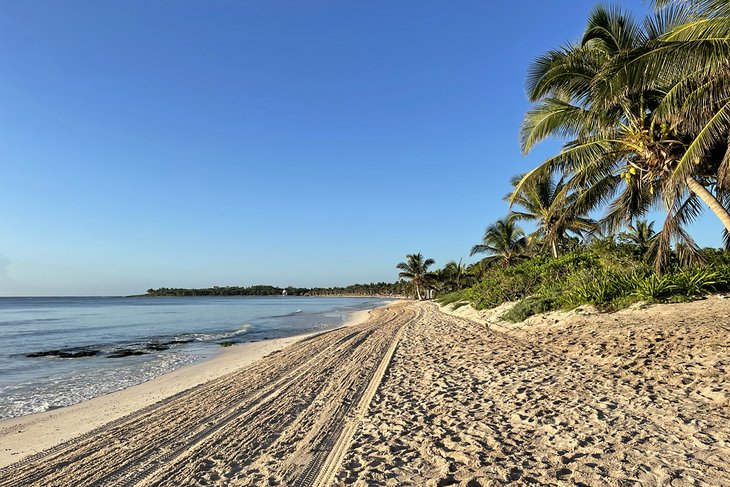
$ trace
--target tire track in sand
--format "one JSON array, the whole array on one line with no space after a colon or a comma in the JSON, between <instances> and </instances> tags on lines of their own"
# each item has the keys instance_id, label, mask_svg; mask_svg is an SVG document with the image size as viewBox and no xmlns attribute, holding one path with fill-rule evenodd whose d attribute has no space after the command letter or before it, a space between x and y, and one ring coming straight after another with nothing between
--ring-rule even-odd
<instances>
[{"instance_id":1,"label":"tire track in sand","mask_svg":"<svg viewBox=\"0 0 730 487\"><path fill-rule=\"evenodd\" d=\"M299 484L303 486L326 487L331 485L351 444L359 422L364 416L377 390L381 383L399 343L404 329L400 328L370 382L355 411L355 417L349 420L325 459L323 460L317 476L311 482Z\"/></svg>"},{"instance_id":2,"label":"tire track in sand","mask_svg":"<svg viewBox=\"0 0 730 487\"><path fill-rule=\"evenodd\" d=\"M160 470L154 478L153 486L163 482L190 484L200 482L257 485L309 485L344 427L345 419L352 416L377 369L398 331L414 314L412 310L405 310L374 322L375 332L362 337L329 366L311 369L311 374L298 380L294 389L249 418L242 418L240 429L246 429L244 435L235 427L222 434L213 436L195 448L188 449L177 462L181 467ZM188 458L203 458L203 462L188 461ZM298 398L299 406L293 405Z\"/></svg>"},{"instance_id":3,"label":"tire track in sand","mask_svg":"<svg viewBox=\"0 0 730 487\"><path fill-rule=\"evenodd\" d=\"M10 485L27 485L54 478L53 472L62 471L65 476L73 476L77 483L90 482L108 484L114 477L123 481L122 475L142 461L149 462L166 447L177 443L176 438L188 438L193 435L209 432L222 415L231 416L231 404L237 405L251 396L251 392L242 388L236 392L231 386L231 382L237 380L238 372L229 376L178 394L138 412L97 429L79 438L28 458L0 471L0 483ZM305 366L307 361L315 359L333 345L329 345L323 350L308 345L302 352L310 354L303 366L294 360L292 367L283 367L267 378L277 385L276 377L285 377L298 367ZM111 472L107 471L111 455L119 456ZM253 380L262 380L266 375L253 370ZM349 334L340 339L338 343L352 338L356 334ZM62 477L56 485L63 485ZM154 434L166 430L166 434ZM264 390L274 389L271 385ZM234 406L232 413L238 409Z\"/></svg>"},{"instance_id":4,"label":"tire track in sand","mask_svg":"<svg viewBox=\"0 0 730 487\"><path fill-rule=\"evenodd\" d=\"M274 382L330 345L328 341L314 339L338 331L344 336L344 330L335 330L317 336L308 338L278 353L278 362L266 359L239 372L234 372L215 381L181 392L170 397L73 439L33 455L0 470L0 481L9 485L28 485L40 480L50 473L66 465L75 465L82 469L91 464L104 460L105 450L101 437L108 437L113 446L134 443L134 430L141 430L146 423L163 418L169 430L183 436L191 433L196 427L219 414L222 407L239 403L252 393L249 388L255 390L256 385L266 381ZM160 446L157 440L165 438L147 438L148 447ZM209 398L208 404L201 404L200 397ZM351 338L350 334L338 339L342 341ZM184 400L187 407L181 410L180 405ZM196 415L197 422L189 420ZM101 451L95 451L102 444ZM234 386L238 387L237 391L233 390ZM183 424L187 429L179 427Z\"/></svg>"},{"instance_id":5,"label":"tire track in sand","mask_svg":"<svg viewBox=\"0 0 730 487\"><path fill-rule=\"evenodd\" d=\"M306 467L314 467L327 457L347 417L364 402L363 395L373 383L372 377L383 362L382 358L393 346L393 339L414 311L400 305L395 309L378 309L365 324L335 330L302 341L251 366L172 397L75 439L0 470L0 485L154 485L173 482L186 484L217 483L244 484L252 479L245 470L263 457L274 455L275 464L286 468L267 472L269 478L299 478ZM279 440L283 437L308 428L314 432L287 445ZM308 463L288 462L289 457L310 459ZM318 412L325 416L312 420L308 415ZM332 407L322 409L321 403Z\"/></svg>"}]
</instances>

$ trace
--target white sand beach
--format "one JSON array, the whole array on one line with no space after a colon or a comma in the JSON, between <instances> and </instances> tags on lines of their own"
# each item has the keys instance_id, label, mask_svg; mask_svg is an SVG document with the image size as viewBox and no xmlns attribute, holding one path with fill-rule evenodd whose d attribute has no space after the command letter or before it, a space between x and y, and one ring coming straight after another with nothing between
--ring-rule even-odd
<instances>
[{"instance_id":1,"label":"white sand beach","mask_svg":"<svg viewBox=\"0 0 730 487\"><path fill-rule=\"evenodd\" d=\"M438 486L537 485L654 485L707 486L730 485L730 392L727 327L730 317L728 300L715 297L691 303L638 307L607 315L588 311L534 317L529 324L485 327L485 323L443 313L432 303L403 302L373 311L366 322L287 342L260 343L230 351L213 360L120 393L72 407L2 424L2 447L15 449L17 459L61 441L69 440L8 466L12 454L5 452L0 481L3 485L418 485ZM460 312L482 320L486 313ZM56 430L55 440L42 436ZM144 398L131 404L131 396Z\"/></svg>"}]
</instances>

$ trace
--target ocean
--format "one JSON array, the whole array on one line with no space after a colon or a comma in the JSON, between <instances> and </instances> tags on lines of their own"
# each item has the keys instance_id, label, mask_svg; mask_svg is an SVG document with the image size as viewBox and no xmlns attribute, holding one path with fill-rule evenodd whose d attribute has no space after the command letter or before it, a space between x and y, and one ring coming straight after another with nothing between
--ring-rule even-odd
<instances>
[{"instance_id":1,"label":"ocean","mask_svg":"<svg viewBox=\"0 0 730 487\"><path fill-rule=\"evenodd\" d=\"M229 342L238 343L283 337L334 328L346 321L353 312L382 305L388 300L373 298L277 297L175 297L166 298L82 297L0 297L0 420L66 406L141 383L181 367L214 356L221 348L221 343Z\"/></svg>"}]
</instances>

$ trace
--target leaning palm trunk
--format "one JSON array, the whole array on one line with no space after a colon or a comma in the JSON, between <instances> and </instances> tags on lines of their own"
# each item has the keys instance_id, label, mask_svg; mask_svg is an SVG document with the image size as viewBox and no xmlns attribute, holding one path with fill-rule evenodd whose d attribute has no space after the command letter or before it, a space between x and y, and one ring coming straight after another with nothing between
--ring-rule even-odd
<instances>
[{"instance_id":1,"label":"leaning palm trunk","mask_svg":"<svg viewBox=\"0 0 730 487\"><path fill-rule=\"evenodd\" d=\"M728 232L730 232L730 214L719 202L714 195L695 179L689 175L686 180L689 189L701 199L715 214L720 220Z\"/></svg>"}]
</instances>

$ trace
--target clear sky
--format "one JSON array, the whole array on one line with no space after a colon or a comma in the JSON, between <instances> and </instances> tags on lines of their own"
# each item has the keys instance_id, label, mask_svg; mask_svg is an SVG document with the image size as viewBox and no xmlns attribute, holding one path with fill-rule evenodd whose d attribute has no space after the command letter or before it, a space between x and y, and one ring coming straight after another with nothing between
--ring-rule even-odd
<instances>
[{"instance_id":1,"label":"clear sky","mask_svg":"<svg viewBox=\"0 0 730 487\"><path fill-rule=\"evenodd\" d=\"M31 0L6 0L0 14L0 295L108 295L144 292L147 288L258 284L324 286L396 279L395 264L418 250L441 264L465 256L489 223L505 214L509 178L540 163L556 146L547 143L525 159L519 152L518 128L527 104L523 85L528 64L543 51L579 37L592 2L583 0L530 0L521 2L474 0L293 0L189 1L137 0L52 2ZM721 227L710 214L692 231L701 245L719 245ZM621 4L642 14L648 7L639 0L624 0Z\"/></svg>"}]
</instances>

